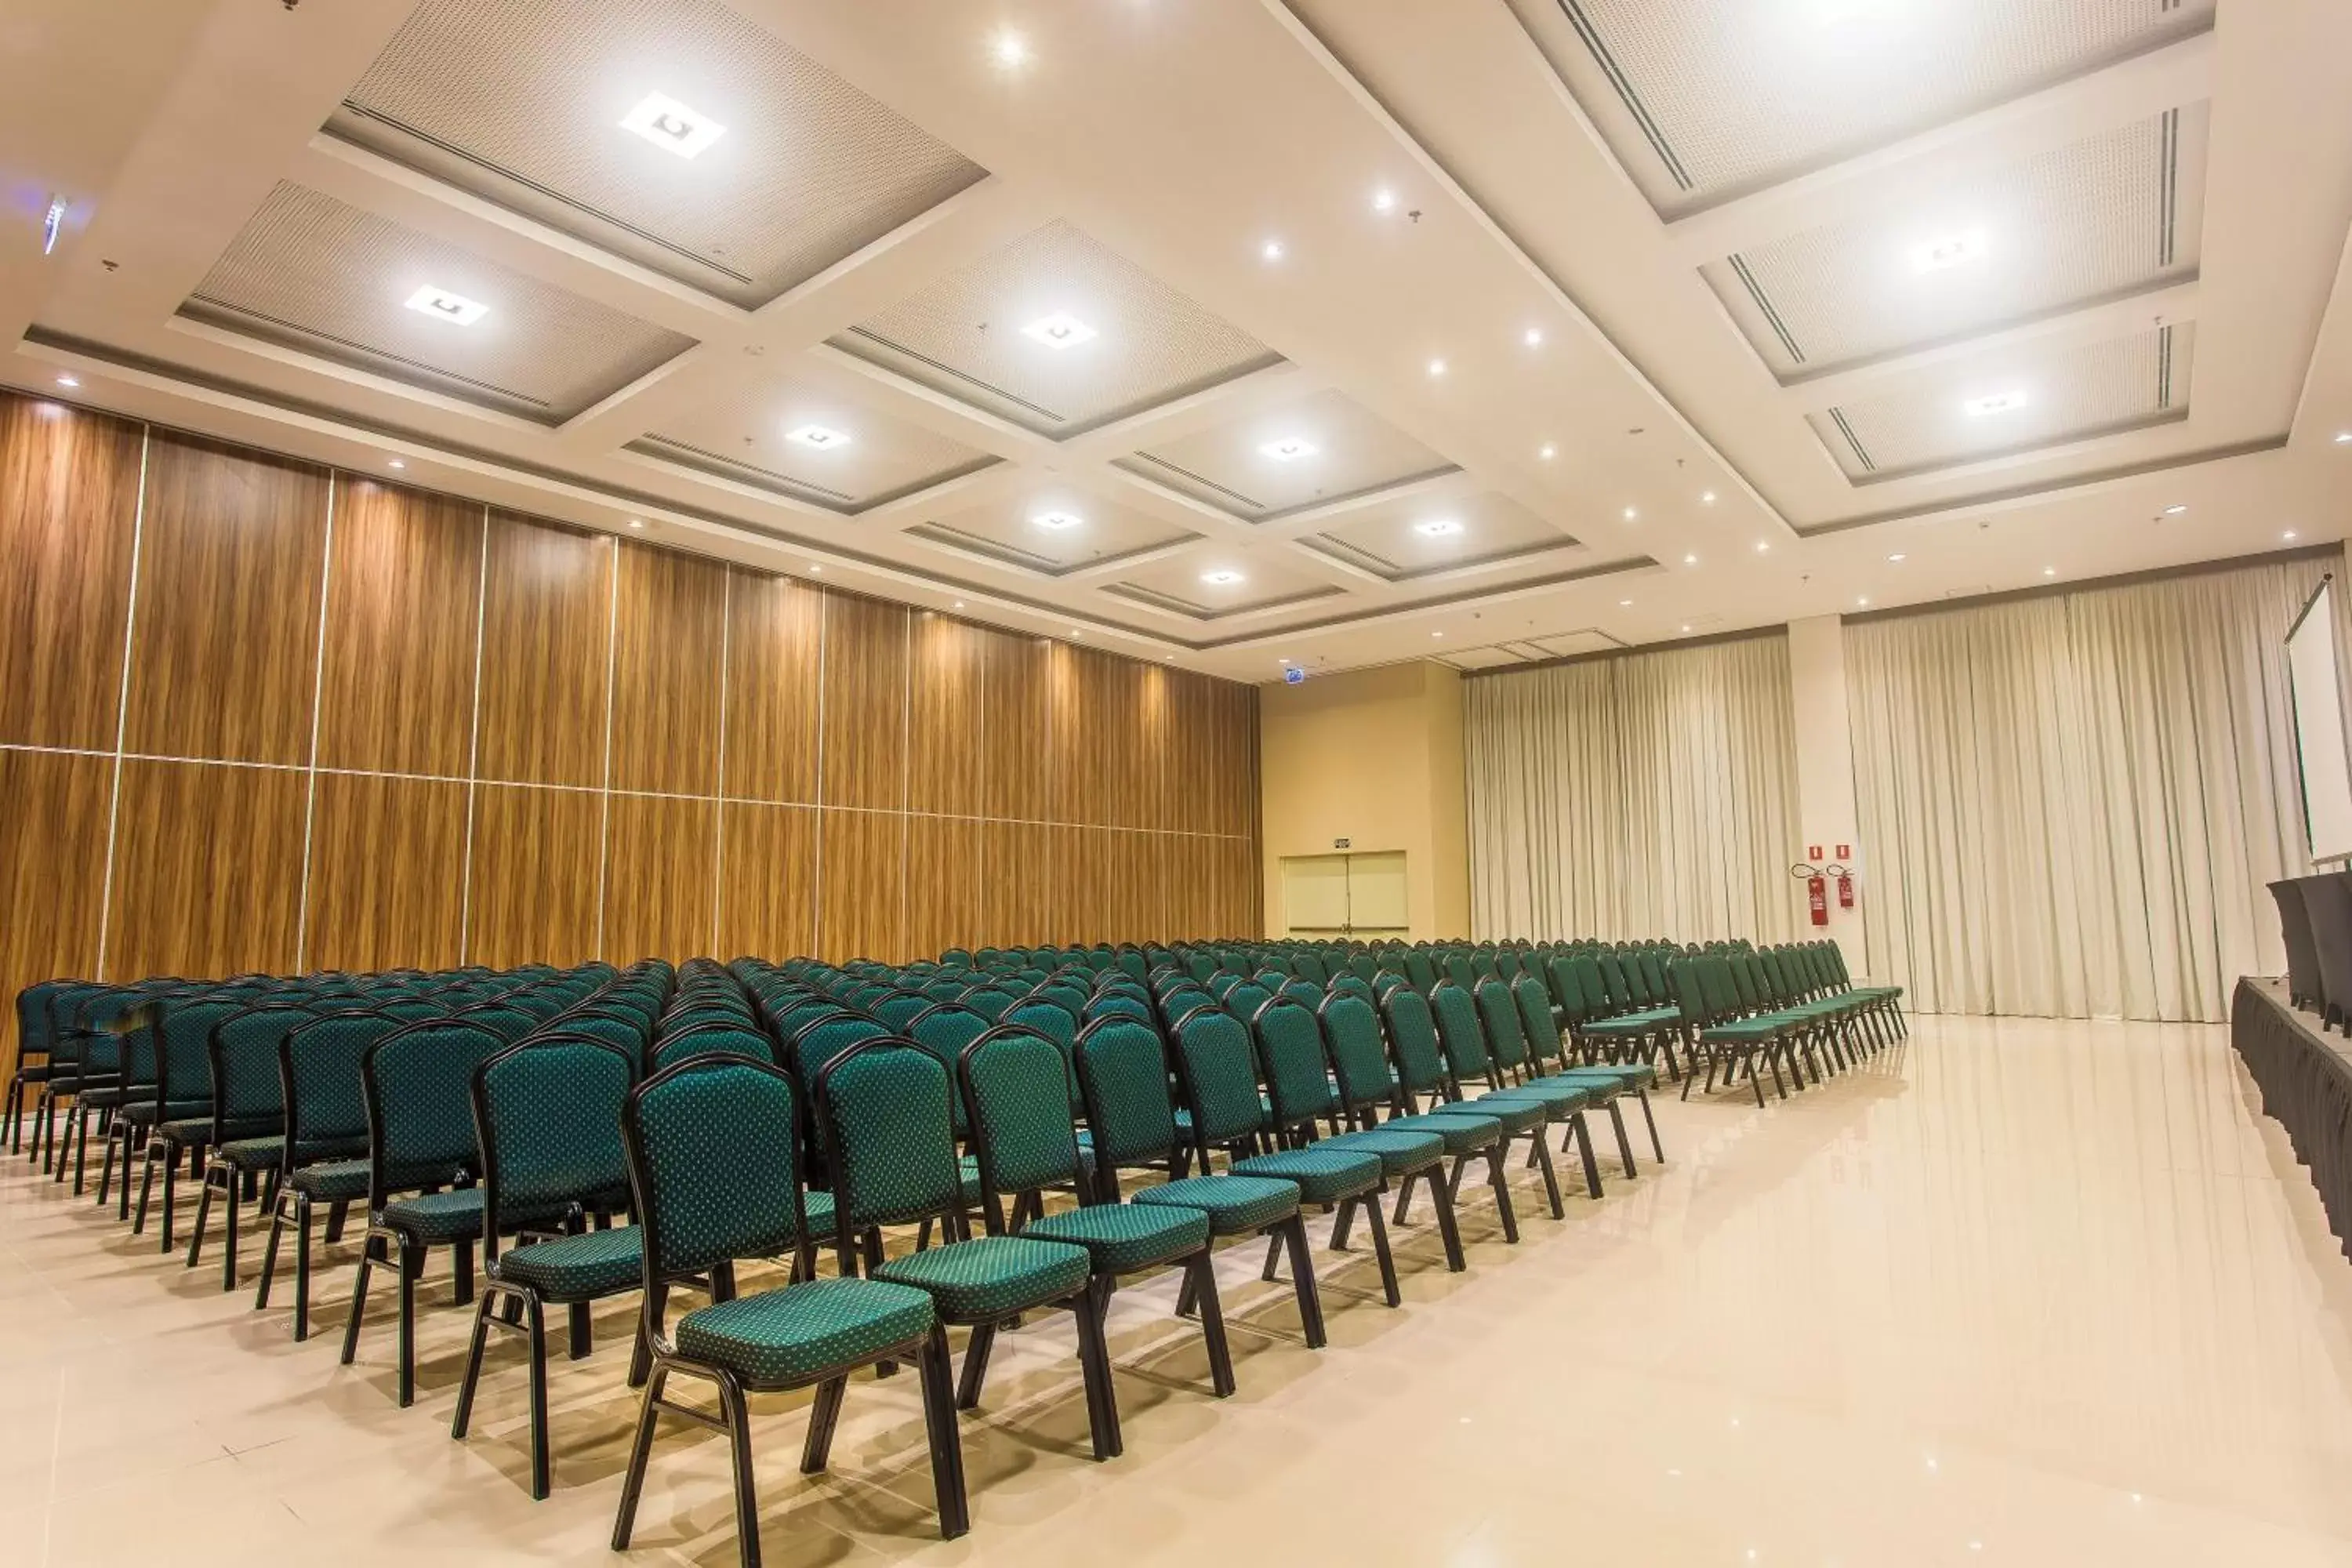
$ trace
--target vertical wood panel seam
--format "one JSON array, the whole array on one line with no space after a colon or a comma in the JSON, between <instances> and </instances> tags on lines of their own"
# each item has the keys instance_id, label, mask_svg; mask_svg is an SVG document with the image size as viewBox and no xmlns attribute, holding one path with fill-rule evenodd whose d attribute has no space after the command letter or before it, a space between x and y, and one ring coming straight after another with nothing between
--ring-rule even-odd
<instances>
[{"instance_id":1,"label":"vertical wood panel seam","mask_svg":"<svg viewBox=\"0 0 2352 1568\"><path fill-rule=\"evenodd\" d=\"M117 733L114 742L96 966L94 979L103 982L107 972L123 754L127 734L128 694L131 681L132 638L137 616L141 555L143 549L143 523L152 426L142 423L140 465L126 607L126 620L119 686Z\"/></svg>"},{"instance_id":2,"label":"vertical wood panel seam","mask_svg":"<svg viewBox=\"0 0 2352 1568\"><path fill-rule=\"evenodd\" d=\"M818 619L819 643L815 689L817 711L815 717L816 750L814 795L815 806L813 866L809 892L812 954L823 952L823 904L822 892L826 835L824 826L825 792L824 788L825 680L833 596L822 590L811 590L819 594Z\"/></svg>"},{"instance_id":3,"label":"vertical wood panel seam","mask_svg":"<svg viewBox=\"0 0 2352 1568\"><path fill-rule=\"evenodd\" d=\"M463 858L461 868L461 909L457 961L461 967L467 962L471 945L471 891L478 771L479 721L481 712L483 654L487 616L487 574L489 538L490 507L483 504L478 566L478 614L466 784L466 807Z\"/></svg>"},{"instance_id":4,"label":"vertical wood panel seam","mask_svg":"<svg viewBox=\"0 0 2352 1568\"><path fill-rule=\"evenodd\" d=\"M718 705L718 742L714 781L713 829L714 854L712 878L710 946L713 957L718 955L721 934L724 874L724 794L730 654L732 567L722 570L722 611Z\"/></svg>"},{"instance_id":5,"label":"vertical wood panel seam","mask_svg":"<svg viewBox=\"0 0 2352 1568\"><path fill-rule=\"evenodd\" d=\"M610 541L608 585L607 698L605 710L603 778L599 787L600 805L599 851L596 896L595 956L604 957L606 934L607 877L610 855L611 795L612 763L616 675L617 624L622 551L617 538Z\"/></svg>"},{"instance_id":6,"label":"vertical wood panel seam","mask_svg":"<svg viewBox=\"0 0 2352 1568\"><path fill-rule=\"evenodd\" d=\"M319 586L318 632L314 650L313 709L307 762L303 838L295 963L296 973L306 972L311 868L325 647L331 580L331 563L339 473L331 468L328 476L327 510Z\"/></svg>"}]
</instances>

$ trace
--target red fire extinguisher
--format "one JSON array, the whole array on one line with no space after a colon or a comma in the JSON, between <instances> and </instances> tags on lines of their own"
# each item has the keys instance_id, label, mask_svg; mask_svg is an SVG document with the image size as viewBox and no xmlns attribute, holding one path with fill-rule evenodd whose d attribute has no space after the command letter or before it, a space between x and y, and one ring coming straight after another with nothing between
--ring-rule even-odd
<instances>
[{"instance_id":1,"label":"red fire extinguisher","mask_svg":"<svg viewBox=\"0 0 2352 1568\"><path fill-rule=\"evenodd\" d=\"M1808 878L1809 901L1811 923L1818 927L1826 927L1829 921L1825 879L1819 873Z\"/></svg>"},{"instance_id":2,"label":"red fire extinguisher","mask_svg":"<svg viewBox=\"0 0 2352 1568\"><path fill-rule=\"evenodd\" d=\"M1841 871L1838 877L1839 907L1850 910L1855 907L1853 879L1850 871Z\"/></svg>"}]
</instances>

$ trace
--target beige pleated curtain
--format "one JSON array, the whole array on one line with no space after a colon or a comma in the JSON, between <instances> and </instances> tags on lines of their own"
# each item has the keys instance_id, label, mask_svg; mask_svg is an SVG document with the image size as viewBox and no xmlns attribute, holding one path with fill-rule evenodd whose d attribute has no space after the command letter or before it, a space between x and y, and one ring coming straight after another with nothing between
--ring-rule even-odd
<instances>
[{"instance_id":1,"label":"beige pleated curtain","mask_svg":"<svg viewBox=\"0 0 2352 1568\"><path fill-rule=\"evenodd\" d=\"M2238 974L2279 973L2284 963L2267 880L2308 872L2283 637L2305 597L2341 555L1848 626L1845 645L1871 969L1906 988L1920 1010L2171 1020L2222 1020Z\"/></svg>"},{"instance_id":2,"label":"beige pleated curtain","mask_svg":"<svg viewBox=\"0 0 2352 1568\"><path fill-rule=\"evenodd\" d=\"M1802 891L1786 869L1798 848L1795 749L1786 637L1777 634L1706 646L1606 658L1465 681L1465 719L1473 925L1479 937L1668 936L1683 941L1740 935L1769 942L1797 935Z\"/></svg>"}]
</instances>

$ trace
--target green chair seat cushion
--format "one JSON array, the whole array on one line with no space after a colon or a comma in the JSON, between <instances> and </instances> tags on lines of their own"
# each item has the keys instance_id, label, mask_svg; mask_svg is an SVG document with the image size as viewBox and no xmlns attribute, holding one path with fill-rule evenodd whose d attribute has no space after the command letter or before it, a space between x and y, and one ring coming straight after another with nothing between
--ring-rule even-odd
<instances>
[{"instance_id":1,"label":"green chair seat cushion","mask_svg":"<svg viewBox=\"0 0 2352 1568\"><path fill-rule=\"evenodd\" d=\"M1674 1026L1680 1021L1680 1009L1656 1009L1641 1013L1590 1021L1582 1026L1582 1033L1607 1037L1617 1037L1639 1036Z\"/></svg>"},{"instance_id":2,"label":"green chair seat cushion","mask_svg":"<svg viewBox=\"0 0 2352 1568\"><path fill-rule=\"evenodd\" d=\"M951 1322L990 1321L1069 1296L1084 1285L1092 1268L1089 1255L1083 1247L1020 1236L991 1236L932 1247L885 1262L873 1271L876 1279L921 1289L931 1296L942 1321Z\"/></svg>"},{"instance_id":3,"label":"green chair seat cushion","mask_svg":"<svg viewBox=\"0 0 2352 1568\"><path fill-rule=\"evenodd\" d=\"M921 1289L885 1281L854 1279L820 1279L698 1309L677 1321L674 1342L682 1357L726 1368L754 1387L774 1387L819 1380L827 1373L852 1368L928 1333L937 1318L931 1296Z\"/></svg>"},{"instance_id":4,"label":"green chair seat cushion","mask_svg":"<svg viewBox=\"0 0 2352 1568\"><path fill-rule=\"evenodd\" d=\"M214 1160L239 1172L274 1169L282 1163L285 1142L282 1134L235 1140L218 1146L213 1152Z\"/></svg>"},{"instance_id":5,"label":"green chair seat cushion","mask_svg":"<svg viewBox=\"0 0 2352 1568\"><path fill-rule=\"evenodd\" d=\"M482 1230L484 1192L479 1186L455 1189L393 1202L382 1211L382 1224L418 1242L427 1244L478 1237Z\"/></svg>"},{"instance_id":6,"label":"green chair seat cushion","mask_svg":"<svg viewBox=\"0 0 2352 1568\"><path fill-rule=\"evenodd\" d=\"M1784 1026L1776 1021L1766 1019L1737 1021L1706 1026L1699 1031L1702 1041L1753 1042L1771 1039L1784 1032Z\"/></svg>"},{"instance_id":7,"label":"green chair seat cushion","mask_svg":"<svg viewBox=\"0 0 2352 1568\"><path fill-rule=\"evenodd\" d=\"M1477 1116L1500 1121L1506 1136L1518 1136L1546 1123L1550 1118L1546 1102L1530 1097L1506 1097L1498 1100L1490 1094L1465 1101L1443 1103L1433 1107L1430 1114L1441 1116Z\"/></svg>"},{"instance_id":8,"label":"green chair seat cushion","mask_svg":"<svg viewBox=\"0 0 2352 1568\"><path fill-rule=\"evenodd\" d=\"M1086 1247L1096 1273L1125 1273L1150 1268L1197 1252L1206 1246L1211 1229L1207 1214L1168 1205L1097 1204L1045 1215L1028 1226L1021 1235Z\"/></svg>"},{"instance_id":9,"label":"green chair seat cushion","mask_svg":"<svg viewBox=\"0 0 2352 1568\"><path fill-rule=\"evenodd\" d=\"M1234 1162L1231 1167L1231 1174L1287 1181L1297 1184L1302 1202L1332 1203L1376 1189L1383 1178L1383 1162L1376 1151L1329 1148L1319 1144L1311 1148L1283 1150Z\"/></svg>"},{"instance_id":10,"label":"green chair seat cushion","mask_svg":"<svg viewBox=\"0 0 2352 1568\"><path fill-rule=\"evenodd\" d=\"M1397 1176L1423 1170L1444 1160L1446 1151L1443 1133L1424 1129L1399 1128L1385 1124L1375 1130L1350 1131L1320 1142L1316 1148L1338 1148L1372 1153L1380 1158L1384 1174Z\"/></svg>"},{"instance_id":11,"label":"green chair seat cushion","mask_svg":"<svg viewBox=\"0 0 2352 1568\"><path fill-rule=\"evenodd\" d=\"M1562 1080L1571 1083L1582 1083L1603 1089L1613 1085L1621 1090L1649 1087L1656 1082L1657 1071L1654 1064L1647 1063L1622 1063L1574 1068L1549 1074L1543 1081Z\"/></svg>"},{"instance_id":12,"label":"green chair seat cushion","mask_svg":"<svg viewBox=\"0 0 2352 1568\"><path fill-rule=\"evenodd\" d=\"M1300 1200L1298 1186L1292 1181L1238 1175L1193 1176L1137 1190L1132 1198L1137 1203L1164 1205L1197 1209L1209 1215L1213 1235L1223 1236L1255 1233L1295 1215Z\"/></svg>"},{"instance_id":13,"label":"green chair seat cushion","mask_svg":"<svg viewBox=\"0 0 2352 1568\"><path fill-rule=\"evenodd\" d=\"M501 1251L496 1263L499 1278L531 1288L544 1301L574 1302L593 1300L642 1285L642 1230L631 1226L556 1238Z\"/></svg>"},{"instance_id":14,"label":"green chair seat cushion","mask_svg":"<svg viewBox=\"0 0 2352 1568\"><path fill-rule=\"evenodd\" d=\"M178 1117L161 1125L155 1134L169 1144L182 1147L209 1142L214 1129L210 1113L198 1116Z\"/></svg>"},{"instance_id":15,"label":"green chair seat cushion","mask_svg":"<svg viewBox=\"0 0 2352 1568\"><path fill-rule=\"evenodd\" d=\"M1608 1085L1566 1081L1557 1079L1540 1079L1533 1081L1493 1090L1471 1102L1475 1107L1496 1102L1536 1101L1544 1105L1556 1117L1562 1117L1591 1105L1598 1098L1602 1098Z\"/></svg>"},{"instance_id":16,"label":"green chair seat cushion","mask_svg":"<svg viewBox=\"0 0 2352 1568\"><path fill-rule=\"evenodd\" d=\"M316 1201L345 1201L364 1199L369 1195L371 1177L370 1161L363 1159L350 1159L310 1164L296 1170L290 1179L290 1186Z\"/></svg>"},{"instance_id":17,"label":"green chair seat cushion","mask_svg":"<svg viewBox=\"0 0 2352 1568\"><path fill-rule=\"evenodd\" d=\"M1415 1116L1394 1118L1381 1124L1381 1130L1432 1132L1443 1139L1446 1154L1456 1155L1478 1152L1491 1146L1507 1135L1507 1123L1500 1113L1474 1111L1469 1108L1446 1106Z\"/></svg>"}]
</instances>

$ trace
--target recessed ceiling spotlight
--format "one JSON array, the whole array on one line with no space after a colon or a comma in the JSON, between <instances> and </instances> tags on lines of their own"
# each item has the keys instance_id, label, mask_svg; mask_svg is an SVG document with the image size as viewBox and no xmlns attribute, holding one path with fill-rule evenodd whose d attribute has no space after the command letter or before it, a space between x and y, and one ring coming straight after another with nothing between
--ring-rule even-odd
<instances>
[{"instance_id":1,"label":"recessed ceiling spotlight","mask_svg":"<svg viewBox=\"0 0 2352 1568\"><path fill-rule=\"evenodd\" d=\"M79 378L68 374L62 374L56 377L57 384L62 387L74 388L80 386Z\"/></svg>"},{"instance_id":2,"label":"recessed ceiling spotlight","mask_svg":"<svg viewBox=\"0 0 2352 1568\"><path fill-rule=\"evenodd\" d=\"M1523 342L1528 347L1532 348L1540 346L1544 340L1544 333L1540 328L1529 327L1523 332Z\"/></svg>"},{"instance_id":3,"label":"recessed ceiling spotlight","mask_svg":"<svg viewBox=\"0 0 2352 1568\"><path fill-rule=\"evenodd\" d=\"M1557 448L1555 444L1547 442L1540 446L1538 454L1540 459L1549 461L1557 456Z\"/></svg>"},{"instance_id":4,"label":"recessed ceiling spotlight","mask_svg":"<svg viewBox=\"0 0 2352 1568\"><path fill-rule=\"evenodd\" d=\"M1204 584L1215 586L1224 586L1237 584L1244 581L1244 576L1240 572L1229 569L1216 569L1201 574L1201 581Z\"/></svg>"},{"instance_id":5,"label":"recessed ceiling spotlight","mask_svg":"<svg viewBox=\"0 0 2352 1568\"><path fill-rule=\"evenodd\" d=\"M1393 211L1397 204L1397 199L1392 190L1383 187L1375 191L1371 198L1371 205L1376 212L1385 214Z\"/></svg>"},{"instance_id":6,"label":"recessed ceiling spotlight","mask_svg":"<svg viewBox=\"0 0 2352 1568\"><path fill-rule=\"evenodd\" d=\"M2046 577L2054 577L2056 570L2054 566L2045 566L2042 570L2042 574Z\"/></svg>"},{"instance_id":7,"label":"recessed ceiling spotlight","mask_svg":"<svg viewBox=\"0 0 2352 1568\"><path fill-rule=\"evenodd\" d=\"M1068 635L1072 637L1078 637L1083 636L1083 628L1074 626L1070 628Z\"/></svg>"},{"instance_id":8,"label":"recessed ceiling spotlight","mask_svg":"<svg viewBox=\"0 0 2352 1568\"><path fill-rule=\"evenodd\" d=\"M1759 540L1756 542L1755 548L1758 553L1768 552L1770 547L1769 540Z\"/></svg>"},{"instance_id":9,"label":"recessed ceiling spotlight","mask_svg":"<svg viewBox=\"0 0 2352 1568\"><path fill-rule=\"evenodd\" d=\"M1446 362L1442 358L1433 358L1428 362L1427 374L1433 377L1442 377L1446 374L1447 368Z\"/></svg>"},{"instance_id":10,"label":"recessed ceiling spotlight","mask_svg":"<svg viewBox=\"0 0 2352 1568\"><path fill-rule=\"evenodd\" d=\"M818 450L830 450L852 444L852 437L846 433L834 428L811 423L787 432L785 439Z\"/></svg>"},{"instance_id":11,"label":"recessed ceiling spotlight","mask_svg":"<svg viewBox=\"0 0 2352 1568\"><path fill-rule=\"evenodd\" d=\"M2163 509L2163 515L2169 516L2175 516L2183 514L2189 509L2184 504L2175 504Z\"/></svg>"},{"instance_id":12,"label":"recessed ceiling spotlight","mask_svg":"<svg viewBox=\"0 0 2352 1568\"><path fill-rule=\"evenodd\" d=\"M1911 257L1915 268L1921 273L1938 271L1982 259L1988 252L1988 237L1983 228L1970 229L1937 237L1913 247Z\"/></svg>"},{"instance_id":13,"label":"recessed ceiling spotlight","mask_svg":"<svg viewBox=\"0 0 2352 1568\"><path fill-rule=\"evenodd\" d=\"M961 610L965 608L965 602L961 600L953 601L952 608L958 610Z\"/></svg>"},{"instance_id":14,"label":"recessed ceiling spotlight","mask_svg":"<svg viewBox=\"0 0 2352 1568\"><path fill-rule=\"evenodd\" d=\"M619 126L682 158L693 159L724 134L725 127L675 100L656 91L639 102L618 122Z\"/></svg>"},{"instance_id":15,"label":"recessed ceiling spotlight","mask_svg":"<svg viewBox=\"0 0 2352 1568\"><path fill-rule=\"evenodd\" d=\"M1631 607L1635 604L1633 600L1628 598L1619 600L1619 607Z\"/></svg>"},{"instance_id":16,"label":"recessed ceiling spotlight","mask_svg":"<svg viewBox=\"0 0 2352 1568\"><path fill-rule=\"evenodd\" d=\"M1057 311L1021 328L1024 335L1052 348L1065 349L1090 341L1098 335L1095 329L1066 312Z\"/></svg>"},{"instance_id":17,"label":"recessed ceiling spotlight","mask_svg":"<svg viewBox=\"0 0 2352 1568\"><path fill-rule=\"evenodd\" d=\"M2352 444L2352 431L2344 431L2336 434L2334 438L2334 442L2340 445Z\"/></svg>"},{"instance_id":18,"label":"recessed ceiling spotlight","mask_svg":"<svg viewBox=\"0 0 2352 1568\"><path fill-rule=\"evenodd\" d=\"M1703 504L1710 505L1715 504L1717 499L1717 492L1710 490L1703 492L1700 499Z\"/></svg>"},{"instance_id":19,"label":"recessed ceiling spotlight","mask_svg":"<svg viewBox=\"0 0 2352 1568\"><path fill-rule=\"evenodd\" d=\"M1888 555L1887 560L1891 563L1900 563L1906 559L1906 554L1902 552L1895 552Z\"/></svg>"},{"instance_id":20,"label":"recessed ceiling spotlight","mask_svg":"<svg viewBox=\"0 0 2352 1568\"><path fill-rule=\"evenodd\" d=\"M1280 462L1288 462L1316 455L1318 449L1314 444L1299 437L1287 437L1262 444L1258 449L1263 456Z\"/></svg>"},{"instance_id":21,"label":"recessed ceiling spotlight","mask_svg":"<svg viewBox=\"0 0 2352 1568\"><path fill-rule=\"evenodd\" d=\"M1445 634L1441 630L1434 630L1430 635L1434 638L1442 638Z\"/></svg>"},{"instance_id":22,"label":"recessed ceiling spotlight","mask_svg":"<svg viewBox=\"0 0 2352 1568\"><path fill-rule=\"evenodd\" d=\"M1285 246L1278 240L1268 240L1262 247L1261 253L1264 259L1269 262L1281 261L1286 253Z\"/></svg>"},{"instance_id":23,"label":"recessed ceiling spotlight","mask_svg":"<svg viewBox=\"0 0 2352 1568\"><path fill-rule=\"evenodd\" d=\"M430 317L459 325L469 325L477 322L488 313L489 306L430 284L418 287L404 302L407 308Z\"/></svg>"},{"instance_id":24,"label":"recessed ceiling spotlight","mask_svg":"<svg viewBox=\"0 0 2352 1568\"><path fill-rule=\"evenodd\" d=\"M627 526L633 530L642 530L645 526L644 520L632 517L628 521Z\"/></svg>"},{"instance_id":25,"label":"recessed ceiling spotlight","mask_svg":"<svg viewBox=\"0 0 2352 1568\"><path fill-rule=\"evenodd\" d=\"M1062 531L1083 526L1084 518L1074 512L1058 510L1050 510L1033 514L1030 520L1033 526L1053 531Z\"/></svg>"},{"instance_id":26,"label":"recessed ceiling spotlight","mask_svg":"<svg viewBox=\"0 0 2352 1568\"><path fill-rule=\"evenodd\" d=\"M822 574L823 567L821 563L811 563L807 570L813 574Z\"/></svg>"},{"instance_id":27,"label":"recessed ceiling spotlight","mask_svg":"<svg viewBox=\"0 0 2352 1568\"><path fill-rule=\"evenodd\" d=\"M1017 68L1027 63L1031 57L1025 40L1018 34L1008 30L997 34L992 42L991 52L995 63L1005 68Z\"/></svg>"},{"instance_id":28,"label":"recessed ceiling spotlight","mask_svg":"<svg viewBox=\"0 0 2352 1568\"><path fill-rule=\"evenodd\" d=\"M2296 531L2289 529L2284 531L2282 536L2284 541L2293 542L2298 537Z\"/></svg>"},{"instance_id":29,"label":"recessed ceiling spotlight","mask_svg":"<svg viewBox=\"0 0 2352 1568\"><path fill-rule=\"evenodd\" d=\"M1630 522L1637 520L1639 515L1637 508L1632 506L1628 506L1623 509L1622 515L1623 520Z\"/></svg>"},{"instance_id":30,"label":"recessed ceiling spotlight","mask_svg":"<svg viewBox=\"0 0 2352 1568\"><path fill-rule=\"evenodd\" d=\"M396 470L404 469L405 465L403 459L395 458L388 460L387 466L391 468Z\"/></svg>"},{"instance_id":31,"label":"recessed ceiling spotlight","mask_svg":"<svg viewBox=\"0 0 2352 1568\"><path fill-rule=\"evenodd\" d=\"M2024 405L2028 400L2026 393L2021 390L2011 390L1965 400L1962 405L1964 412L1972 416L1980 416L2012 411Z\"/></svg>"},{"instance_id":32,"label":"recessed ceiling spotlight","mask_svg":"<svg viewBox=\"0 0 2352 1568\"><path fill-rule=\"evenodd\" d=\"M1457 519L1441 518L1412 524L1413 531L1423 536L1434 538L1459 535L1464 530L1464 526Z\"/></svg>"},{"instance_id":33,"label":"recessed ceiling spotlight","mask_svg":"<svg viewBox=\"0 0 2352 1568\"><path fill-rule=\"evenodd\" d=\"M1857 598L1857 605L1864 607L1867 607L1870 603L1870 601L1867 595L1864 595Z\"/></svg>"},{"instance_id":34,"label":"recessed ceiling spotlight","mask_svg":"<svg viewBox=\"0 0 2352 1568\"><path fill-rule=\"evenodd\" d=\"M1685 565L1696 565L1698 562L1698 558L1695 552L1686 552L1683 560Z\"/></svg>"}]
</instances>

